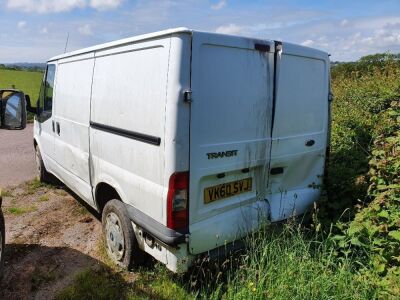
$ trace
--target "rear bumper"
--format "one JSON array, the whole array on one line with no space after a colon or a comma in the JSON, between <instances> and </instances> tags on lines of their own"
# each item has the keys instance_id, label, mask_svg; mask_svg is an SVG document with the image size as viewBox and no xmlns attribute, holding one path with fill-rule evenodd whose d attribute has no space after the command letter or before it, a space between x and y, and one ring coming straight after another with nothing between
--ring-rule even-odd
<instances>
[{"instance_id":1,"label":"rear bumper","mask_svg":"<svg viewBox=\"0 0 400 300\"><path fill-rule=\"evenodd\" d=\"M179 232L171 229L160 223L156 221L152 218L142 212L131 205L125 204L130 220L139 226L146 232L160 241L167 245L175 246L181 243L185 242L186 236L188 232Z\"/></svg>"}]
</instances>

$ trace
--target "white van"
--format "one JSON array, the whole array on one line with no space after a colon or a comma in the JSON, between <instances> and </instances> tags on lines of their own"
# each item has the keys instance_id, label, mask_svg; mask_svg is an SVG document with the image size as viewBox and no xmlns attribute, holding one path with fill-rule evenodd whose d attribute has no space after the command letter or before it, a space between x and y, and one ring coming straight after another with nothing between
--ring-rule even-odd
<instances>
[{"instance_id":1,"label":"white van","mask_svg":"<svg viewBox=\"0 0 400 300\"><path fill-rule=\"evenodd\" d=\"M293 44L195 31L183 27L121 40L57 56L49 60L42 86L34 129L34 143L41 180L46 181L52 173L101 214L107 249L111 258L121 266L129 268L143 261L145 251L175 272L185 272L199 255L220 253L267 221L276 222L305 212L320 197L329 132L329 58L327 53Z\"/></svg>"}]
</instances>

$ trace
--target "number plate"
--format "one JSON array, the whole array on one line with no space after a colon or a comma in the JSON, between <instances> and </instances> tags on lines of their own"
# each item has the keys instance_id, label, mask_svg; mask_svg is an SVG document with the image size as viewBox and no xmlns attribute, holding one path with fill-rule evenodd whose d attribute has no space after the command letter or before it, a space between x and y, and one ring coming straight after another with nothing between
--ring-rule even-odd
<instances>
[{"instance_id":1,"label":"number plate","mask_svg":"<svg viewBox=\"0 0 400 300\"><path fill-rule=\"evenodd\" d=\"M222 199L248 192L252 190L252 177L219 185L210 187L204 189L204 203L206 204Z\"/></svg>"}]
</instances>

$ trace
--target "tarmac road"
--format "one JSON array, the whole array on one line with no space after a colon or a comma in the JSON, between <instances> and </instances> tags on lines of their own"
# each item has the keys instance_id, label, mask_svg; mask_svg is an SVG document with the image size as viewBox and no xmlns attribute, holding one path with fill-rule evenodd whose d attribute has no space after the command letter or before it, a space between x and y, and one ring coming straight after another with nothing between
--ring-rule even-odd
<instances>
[{"instance_id":1,"label":"tarmac road","mask_svg":"<svg viewBox=\"0 0 400 300\"><path fill-rule=\"evenodd\" d=\"M27 124L27 127L23 130L14 130L0 129L0 188L4 188L7 186L14 186L26 181L33 179L36 175L35 157L33 145L33 124Z\"/></svg>"}]
</instances>

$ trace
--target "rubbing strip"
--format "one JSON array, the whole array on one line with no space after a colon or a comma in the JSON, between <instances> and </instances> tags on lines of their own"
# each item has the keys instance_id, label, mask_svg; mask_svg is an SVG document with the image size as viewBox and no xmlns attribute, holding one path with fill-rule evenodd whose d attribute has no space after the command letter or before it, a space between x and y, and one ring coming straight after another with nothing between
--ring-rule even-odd
<instances>
[{"instance_id":1,"label":"rubbing strip","mask_svg":"<svg viewBox=\"0 0 400 300\"><path fill-rule=\"evenodd\" d=\"M128 138L132 139L146 143L158 146L160 146L161 142L161 138L145 134L127 130L115 127L102 124L94 122L90 122L90 126L95 129L122 136Z\"/></svg>"}]
</instances>

